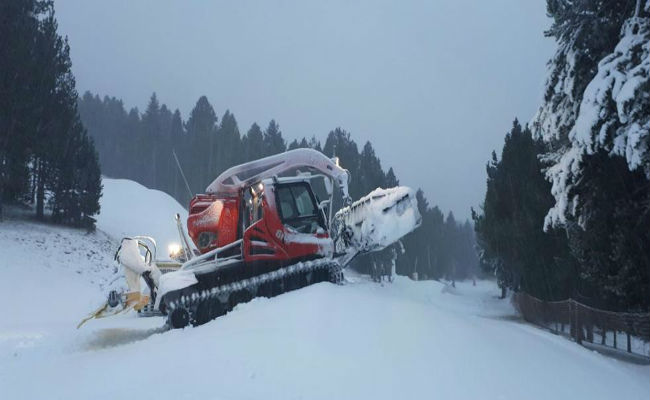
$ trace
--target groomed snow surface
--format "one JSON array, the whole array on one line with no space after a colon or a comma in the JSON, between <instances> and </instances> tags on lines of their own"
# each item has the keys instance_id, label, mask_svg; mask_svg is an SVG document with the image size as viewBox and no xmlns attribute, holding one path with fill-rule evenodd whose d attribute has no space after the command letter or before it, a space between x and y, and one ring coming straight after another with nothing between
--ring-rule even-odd
<instances>
[{"instance_id":1,"label":"groomed snow surface","mask_svg":"<svg viewBox=\"0 0 650 400\"><path fill-rule=\"evenodd\" d=\"M434 281L415 282L403 277L383 286L347 272L346 285L319 284L270 299L259 299L237 306L234 311L201 327L165 332L162 318L139 318L135 313L91 322L76 331L75 324L103 300L102 285L113 277L112 254L115 238L103 232L89 234L69 229L15 220L0 223L1 258L0 301L3 312L0 321L0 399L301 399L405 399L428 398L451 399L648 399L650 395L650 368L619 361L588 350L569 341L517 320L509 303L496 298L499 292L491 281L462 282L454 289ZM152 200L149 210L155 210L157 200Z\"/></svg>"}]
</instances>

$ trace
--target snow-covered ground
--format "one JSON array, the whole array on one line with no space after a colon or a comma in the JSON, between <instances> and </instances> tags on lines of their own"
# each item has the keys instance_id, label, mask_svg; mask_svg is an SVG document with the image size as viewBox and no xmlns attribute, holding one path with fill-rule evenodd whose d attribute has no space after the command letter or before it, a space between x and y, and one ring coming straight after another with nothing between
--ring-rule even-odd
<instances>
[{"instance_id":1,"label":"snow-covered ground","mask_svg":"<svg viewBox=\"0 0 650 400\"><path fill-rule=\"evenodd\" d=\"M444 399L647 399L650 395L650 367L618 361L580 347L565 339L516 320L512 306L496 298L498 291L493 282L459 283L456 290L434 281L414 282L399 276L394 283L381 286L348 272L346 285L319 284L271 299L257 299L237 307L232 313L200 327L174 331L162 330L163 318L139 318L133 313L110 319L91 321L77 331L76 323L103 300L103 287L113 274L112 256L116 232L100 219L98 226L110 231L90 234L65 228L14 220L0 223L0 273L0 302L3 312L0 321L0 399L114 399L131 398L154 399L341 399L439 398ZM132 183L105 182L104 208L112 197L110 190L122 192ZM138 228L131 218L127 227L159 237L159 232L146 225ZM157 214L157 195L151 194L147 211Z\"/></svg>"}]
</instances>

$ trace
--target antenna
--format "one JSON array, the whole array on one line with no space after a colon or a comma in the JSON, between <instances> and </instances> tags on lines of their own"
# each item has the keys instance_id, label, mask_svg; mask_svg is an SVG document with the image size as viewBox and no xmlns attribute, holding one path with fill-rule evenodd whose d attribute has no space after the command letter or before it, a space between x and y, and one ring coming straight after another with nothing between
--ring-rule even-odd
<instances>
[{"instance_id":1,"label":"antenna","mask_svg":"<svg viewBox=\"0 0 650 400\"><path fill-rule=\"evenodd\" d=\"M175 152L175 149L172 149L172 153L175 160L180 173L182 177L189 194L190 194L190 198L194 197L194 195L192 191L191 190L180 163L178 158Z\"/></svg>"}]
</instances>

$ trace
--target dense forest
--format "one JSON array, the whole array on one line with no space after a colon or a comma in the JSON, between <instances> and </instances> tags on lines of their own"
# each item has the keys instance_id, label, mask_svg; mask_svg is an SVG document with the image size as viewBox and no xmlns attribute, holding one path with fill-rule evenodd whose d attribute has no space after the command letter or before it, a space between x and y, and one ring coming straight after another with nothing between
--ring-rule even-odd
<instances>
[{"instance_id":1,"label":"dense forest","mask_svg":"<svg viewBox=\"0 0 650 400\"><path fill-rule=\"evenodd\" d=\"M77 96L67 40L58 35L53 3L49 1L24 0L20 1L4 1L0 3L0 95L0 219L2 219L4 202L33 205L37 219L43 220L48 216L55 222L93 229L95 221L93 217L99 210L101 191L100 171L97 156L92 139L88 137L77 112Z\"/></svg>"},{"instance_id":2,"label":"dense forest","mask_svg":"<svg viewBox=\"0 0 650 400\"><path fill-rule=\"evenodd\" d=\"M192 194L202 193L211 181L227 168L248 161L293 149L308 147L321 151L329 157L336 155L342 164L351 173L350 194L356 200L378 187L390 187L400 184L392 168L384 169L370 142L365 143L361 150L348 132L338 127L327 134L324 144L314 137L294 140L287 144L278 123L272 119L264 128L254 122L245 134L241 134L234 114L226 109L220 119L205 95L200 97L185 121L178 109L173 111L152 94L144 113L135 108L128 110L120 99L106 96L102 97L86 92L79 100L79 111L84 125L96 143L103 174L110 177L131 179L151 188L161 190L171 195L183 205L187 205ZM420 278L463 279L474 276L478 269L478 260L475 249L475 235L469 221L458 222L451 212L445 217L439 207L430 207L423 193L420 189L417 193L418 205L423 218L422 226L399 243L377 254L365 256L353 264L358 270L378 276L389 273L395 261L396 273L412 275L416 272ZM189 184L189 191L177 165L177 159Z\"/></svg>"},{"instance_id":3,"label":"dense forest","mask_svg":"<svg viewBox=\"0 0 650 400\"><path fill-rule=\"evenodd\" d=\"M481 210L473 212L483 268L495 273L503 289L522 290L545 300L557 300L572 297L593 306L618 310L649 310L650 306L650 82L649 74L650 28L650 3L631 0L589 0L570 2L549 0L547 9L554 22L547 34L559 43L556 53L549 63L549 73L543 102L531 125L523 128L516 120L507 136L500 158L494 153L487 166L487 190Z\"/></svg>"}]
</instances>

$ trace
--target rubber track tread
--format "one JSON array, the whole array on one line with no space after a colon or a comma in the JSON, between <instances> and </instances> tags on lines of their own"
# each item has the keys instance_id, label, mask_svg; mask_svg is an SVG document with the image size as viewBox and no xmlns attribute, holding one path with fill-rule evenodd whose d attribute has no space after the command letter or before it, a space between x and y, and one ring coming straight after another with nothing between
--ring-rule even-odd
<instances>
[{"instance_id":1,"label":"rubber track tread","mask_svg":"<svg viewBox=\"0 0 650 400\"><path fill-rule=\"evenodd\" d=\"M207 304L218 300L217 305L223 307L224 299L229 299L231 295L245 291L249 293L257 293L257 289L263 285L284 280L289 277L319 271L328 272L328 279L319 280L318 282L329 281L333 283L340 283L343 279L343 270L338 261L330 259L321 259L296 263L268 273L204 290L186 294L167 304L168 314L178 307L186 308L190 314L194 325L199 325L224 314L225 310L214 315L204 316L197 321L196 314L199 307L206 304L211 312L214 306ZM300 285L294 289L284 290L275 295L282 294L317 282L307 282L307 285ZM235 301L228 309L239 303L247 301L257 295L253 295L247 299Z\"/></svg>"}]
</instances>

